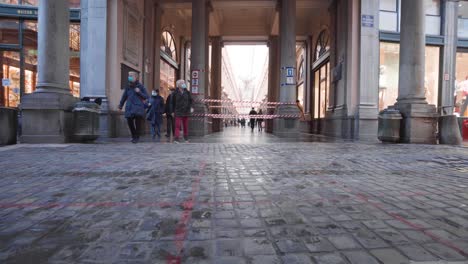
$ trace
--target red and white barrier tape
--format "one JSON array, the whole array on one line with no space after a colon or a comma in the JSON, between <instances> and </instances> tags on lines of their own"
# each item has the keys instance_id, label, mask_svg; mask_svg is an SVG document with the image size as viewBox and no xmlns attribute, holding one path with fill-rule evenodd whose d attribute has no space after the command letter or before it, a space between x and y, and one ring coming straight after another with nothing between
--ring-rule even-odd
<instances>
[{"instance_id":1,"label":"red and white barrier tape","mask_svg":"<svg viewBox=\"0 0 468 264\"><path fill-rule=\"evenodd\" d=\"M209 103L224 103L243 104L251 104L259 105L257 104L264 105L296 105L296 102L269 102L249 101L234 101L230 100L212 99L199 99L195 100L198 102Z\"/></svg>"},{"instance_id":2,"label":"red and white barrier tape","mask_svg":"<svg viewBox=\"0 0 468 264\"><path fill-rule=\"evenodd\" d=\"M233 109L238 108L242 108L244 109L249 108L250 110L251 106L230 106L214 105L210 105L209 108L235 108ZM261 107L264 108L275 109L277 107L275 106L263 106L265 107Z\"/></svg>"},{"instance_id":3,"label":"red and white barrier tape","mask_svg":"<svg viewBox=\"0 0 468 264\"><path fill-rule=\"evenodd\" d=\"M299 115L259 115L239 114L193 114L192 117L199 118L209 117L217 119L237 119L241 118L252 119L276 119L280 118L289 119L298 119L302 117Z\"/></svg>"}]
</instances>

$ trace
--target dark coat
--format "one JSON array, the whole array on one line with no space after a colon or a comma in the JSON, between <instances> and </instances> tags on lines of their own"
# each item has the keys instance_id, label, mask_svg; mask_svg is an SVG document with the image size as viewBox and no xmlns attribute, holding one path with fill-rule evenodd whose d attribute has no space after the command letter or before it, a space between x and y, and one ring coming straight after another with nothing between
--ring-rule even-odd
<instances>
[{"instance_id":1,"label":"dark coat","mask_svg":"<svg viewBox=\"0 0 468 264\"><path fill-rule=\"evenodd\" d=\"M173 98L175 91L172 91L168 96L166 100L165 108L165 112L168 116L174 113L174 109Z\"/></svg>"},{"instance_id":2,"label":"dark coat","mask_svg":"<svg viewBox=\"0 0 468 264\"><path fill-rule=\"evenodd\" d=\"M249 114L250 115L258 115L258 114L255 110L251 110ZM250 122L253 123L251 122L255 122L255 118L250 118Z\"/></svg>"},{"instance_id":3,"label":"dark coat","mask_svg":"<svg viewBox=\"0 0 468 264\"><path fill-rule=\"evenodd\" d=\"M188 90L184 89L181 91L176 91L174 95L173 96L173 100L174 112L176 117L183 117L190 116L191 114L191 109L193 102L191 94Z\"/></svg>"},{"instance_id":4,"label":"dark coat","mask_svg":"<svg viewBox=\"0 0 468 264\"><path fill-rule=\"evenodd\" d=\"M158 125L162 124L162 113L163 115L165 109L164 106L164 100L161 96L157 95L158 96L152 96L149 101L150 105L150 106L147 113L147 120L150 121L152 125L158 124Z\"/></svg>"},{"instance_id":5,"label":"dark coat","mask_svg":"<svg viewBox=\"0 0 468 264\"><path fill-rule=\"evenodd\" d=\"M145 100L149 98L145 87L141 83L137 82L134 88L130 87L130 85L126 87L123 93L120 101L119 108L122 108L125 103L125 118L141 117L145 118ZM140 89L139 93L135 92L135 87Z\"/></svg>"}]
</instances>

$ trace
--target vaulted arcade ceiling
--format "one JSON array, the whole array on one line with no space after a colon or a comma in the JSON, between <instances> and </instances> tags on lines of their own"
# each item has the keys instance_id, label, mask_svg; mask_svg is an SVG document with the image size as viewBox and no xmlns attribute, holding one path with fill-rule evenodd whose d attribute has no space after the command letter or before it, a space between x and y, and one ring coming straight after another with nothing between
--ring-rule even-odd
<instances>
[{"instance_id":1,"label":"vaulted arcade ceiling","mask_svg":"<svg viewBox=\"0 0 468 264\"><path fill-rule=\"evenodd\" d=\"M241 38L245 40L251 39L265 38L270 35L277 35L279 30L279 15L277 11L277 0L211 0L212 11L210 14L210 36L222 36L226 39L233 38L231 39ZM311 34L316 27L320 27L327 23L328 17L329 0L297 0L296 29L297 36L305 36ZM191 7L191 0L163 0L164 17L168 16L173 20L179 20L180 24L187 25L186 30L190 30L192 16Z\"/></svg>"}]
</instances>

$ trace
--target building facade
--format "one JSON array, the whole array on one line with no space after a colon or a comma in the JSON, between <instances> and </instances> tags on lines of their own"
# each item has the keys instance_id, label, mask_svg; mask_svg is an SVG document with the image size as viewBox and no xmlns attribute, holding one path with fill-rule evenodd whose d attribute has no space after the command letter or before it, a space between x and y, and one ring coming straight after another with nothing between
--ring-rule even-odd
<instances>
[{"instance_id":1,"label":"building facade","mask_svg":"<svg viewBox=\"0 0 468 264\"><path fill-rule=\"evenodd\" d=\"M279 119L268 123L268 130L275 133L294 136L301 132L356 139L375 138L377 133L377 119L379 111L389 107L396 107L409 118L405 126L409 136L416 126L411 117L435 119L437 115L454 114L466 117L466 96L468 92L468 2L453 0L275 0L244 1L236 0L187 0L175 1L153 0L72 0L60 6L60 0L0 0L0 54L2 85L0 92L0 106L16 107L20 104L27 109L38 107L33 101L42 100L50 83L66 77L68 92L75 97L101 98L103 102L101 117L102 134L108 136L122 136L128 134L122 114L117 108L128 71L138 71L142 82L149 90L161 88L161 95L166 96L177 79L185 79L192 84L190 88L197 98L222 99L222 47L227 44L262 43L269 46L268 101L285 103L299 101L306 115L304 120ZM38 24L48 25L60 20L50 20L50 13L68 23L69 30L58 35L46 35ZM67 45L66 63L50 59L50 49L56 48L56 37ZM212 121L207 118L192 121L195 134L204 134L218 129L208 128ZM40 76L41 66L48 69L66 66L68 75L64 76ZM267 109L269 114L297 114L297 107L286 104L275 109ZM195 106L197 113L219 113L201 102ZM423 36L424 46L420 50L406 43L420 43ZM432 140L415 140L408 137L408 142L431 142ZM196 84L191 78L195 71L198 77ZM64 83L60 81L60 94L64 93ZM47 10L41 18L41 7ZM406 16L410 12L423 15ZM39 39L46 42L41 49ZM66 113L69 106L61 106Z\"/></svg>"}]
</instances>

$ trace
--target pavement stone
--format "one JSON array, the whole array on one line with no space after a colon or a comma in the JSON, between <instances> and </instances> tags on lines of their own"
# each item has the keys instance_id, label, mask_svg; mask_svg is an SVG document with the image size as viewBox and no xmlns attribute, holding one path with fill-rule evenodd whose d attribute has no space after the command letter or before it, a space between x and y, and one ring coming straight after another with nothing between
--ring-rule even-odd
<instances>
[{"instance_id":1,"label":"pavement stone","mask_svg":"<svg viewBox=\"0 0 468 264\"><path fill-rule=\"evenodd\" d=\"M21 145L0 152L1 179L0 184L0 263L78 263L169 263L173 261L184 263L386 263L408 263L414 261L461 263L468 261L468 228L467 187L468 147L416 145L389 145L353 142L289 142L274 138L252 144L223 143L220 138L206 138L188 144L144 143L101 142L96 144L40 145Z\"/></svg>"}]
</instances>

